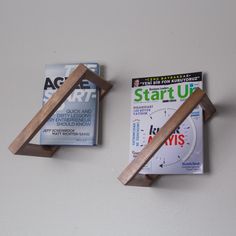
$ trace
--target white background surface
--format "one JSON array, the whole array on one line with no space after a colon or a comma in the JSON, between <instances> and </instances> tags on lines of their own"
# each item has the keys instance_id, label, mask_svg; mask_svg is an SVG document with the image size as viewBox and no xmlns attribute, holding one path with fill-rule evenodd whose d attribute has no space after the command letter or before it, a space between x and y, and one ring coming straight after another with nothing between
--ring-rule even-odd
<instances>
[{"instance_id":1,"label":"white background surface","mask_svg":"<svg viewBox=\"0 0 236 236\"><path fill-rule=\"evenodd\" d=\"M236 235L236 189L235 185L236 171L235 143L236 125L236 80L235 76L236 62L236 1L183 1L45 1L18 1L0 0L0 50L1 82L0 105L1 109L0 128L0 236L50 236L99 235L103 236L176 235ZM130 95L130 82L132 77L190 72L203 71L206 76L208 94L217 107L218 113L207 125L206 158L209 163L209 172L202 176L164 176L151 188L124 187L116 178L128 162ZM62 148L52 159L20 156L15 157L8 151L7 147L16 135L40 108L42 96L44 64L49 63L78 62L95 61L105 66L105 78L114 82L114 88L103 102L103 144L95 148Z\"/></svg>"}]
</instances>

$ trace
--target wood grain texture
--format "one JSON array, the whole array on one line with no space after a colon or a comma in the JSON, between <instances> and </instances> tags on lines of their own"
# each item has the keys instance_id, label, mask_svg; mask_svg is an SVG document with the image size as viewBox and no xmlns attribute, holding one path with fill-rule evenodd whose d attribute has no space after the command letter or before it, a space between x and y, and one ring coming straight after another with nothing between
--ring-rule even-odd
<instances>
[{"instance_id":1,"label":"wood grain texture","mask_svg":"<svg viewBox=\"0 0 236 236\"><path fill-rule=\"evenodd\" d=\"M42 156L47 157L51 157L56 151L60 147L56 146L45 146L33 144L28 144L47 121L55 112L73 91L83 79L89 80L97 85L103 92L100 93L101 98L111 89L112 85L91 71L86 67L84 65L80 64L70 75L60 88L56 91L48 101L39 111L20 133L18 135L10 145L9 149L13 154L24 155Z\"/></svg>"},{"instance_id":2,"label":"wood grain texture","mask_svg":"<svg viewBox=\"0 0 236 236\"><path fill-rule=\"evenodd\" d=\"M153 186L151 185L161 176L159 175L150 175L138 174L127 184L130 186L147 187Z\"/></svg>"},{"instance_id":3,"label":"wood grain texture","mask_svg":"<svg viewBox=\"0 0 236 236\"><path fill-rule=\"evenodd\" d=\"M52 146L40 145L28 143L20 150L18 151L20 152L15 154L22 155L32 156L47 157L52 157L55 152L59 149L59 146Z\"/></svg>"},{"instance_id":4,"label":"wood grain texture","mask_svg":"<svg viewBox=\"0 0 236 236\"><path fill-rule=\"evenodd\" d=\"M214 114L216 112L216 108L215 107L212 103L206 93L205 95L201 101L200 104L203 109L204 113L204 121L208 121Z\"/></svg>"},{"instance_id":5,"label":"wood grain texture","mask_svg":"<svg viewBox=\"0 0 236 236\"><path fill-rule=\"evenodd\" d=\"M118 178L124 185L133 185L132 182L137 182L135 179L139 172L147 163L152 157L161 147L166 141L169 137L174 131L187 117L198 104L202 105L205 112L206 116L205 120L208 120L216 110L205 93L198 87L194 92L179 108L170 118L153 138L152 142L145 146L134 160L131 162L129 164L120 175ZM146 186L150 186L150 183L146 183L145 187ZM152 183L156 180L153 179Z\"/></svg>"}]
</instances>

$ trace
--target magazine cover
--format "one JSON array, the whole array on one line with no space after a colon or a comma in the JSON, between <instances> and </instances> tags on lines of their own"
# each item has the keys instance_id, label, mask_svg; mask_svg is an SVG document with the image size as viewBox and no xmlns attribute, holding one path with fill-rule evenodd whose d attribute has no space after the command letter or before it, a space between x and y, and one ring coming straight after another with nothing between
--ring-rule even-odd
<instances>
[{"instance_id":1,"label":"magazine cover","mask_svg":"<svg viewBox=\"0 0 236 236\"><path fill-rule=\"evenodd\" d=\"M58 109L42 128L40 134L40 143L44 145L97 145L98 134L99 90L94 83L87 80L83 80L62 105ZM44 105L57 90L79 64L53 64L51 65L46 65L45 70L45 80L43 94L43 103ZM99 65L96 63L85 63L84 65L94 72L99 75L100 71Z\"/></svg>"},{"instance_id":2,"label":"magazine cover","mask_svg":"<svg viewBox=\"0 0 236 236\"><path fill-rule=\"evenodd\" d=\"M202 72L190 73L164 76L140 78L132 79L131 112L130 143L130 151L129 160L132 161L144 147L148 143L152 142L153 137L180 106L194 91L197 87L202 88ZM173 133L161 148L155 154L152 158L141 171L142 174L203 174L203 112L201 107L197 106L193 111L177 129Z\"/></svg>"}]
</instances>

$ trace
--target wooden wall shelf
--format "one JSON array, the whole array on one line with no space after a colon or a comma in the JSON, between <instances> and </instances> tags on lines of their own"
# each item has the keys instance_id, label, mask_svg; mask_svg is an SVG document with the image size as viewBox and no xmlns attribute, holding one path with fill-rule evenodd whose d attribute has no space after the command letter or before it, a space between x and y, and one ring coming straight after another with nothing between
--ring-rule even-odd
<instances>
[{"instance_id":1,"label":"wooden wall shelf","mask_svg":"<svg viewBox=\"0 0 236 236\"><path fill-rule=\"evenodd\" d=\"M68 78L52 97L48 101L38 112L28 124L18 135L14 140L9 147L9 150L14 154L21 155L25 155L47 157L52 157L54 153L58 150L59 146L48 146L44 145L32 144L30 142L36 134L67 98L73 91L81 81L85 79L90 81L97 85L100 89L100 100L105 96L112 87L110 83L104 80L86 67L84 65L80 64L71 74Z\"/></svg>"},{"instance_id":2,"label":"wooden wall shelf","mask_svg":"<svg viewBox=\"0 0 236 236\"><path fill-rule=\"evenodd\" d=\"M176 129L187 117L198 104L202 106L204 113L204 121L209 120L216 110L214 106L208 97L206 93L199 88L197 88L193 94L185 101L173 115L165 124L153 138L152 142L145 146L135 159L125 168L118 178L124 185L139 186L151 186L154 182L160 175L149 175L139 174L139 172L147 163L152 157L161 147L169 137Z\"/></svg>"}]
</instances>

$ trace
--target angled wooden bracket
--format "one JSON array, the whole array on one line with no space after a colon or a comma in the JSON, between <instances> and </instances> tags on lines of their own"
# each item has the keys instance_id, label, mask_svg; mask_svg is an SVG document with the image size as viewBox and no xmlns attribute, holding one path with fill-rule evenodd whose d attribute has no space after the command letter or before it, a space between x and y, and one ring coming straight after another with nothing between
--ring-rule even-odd
<instances>
[{"instance_id":1,"label":"angled wooden bracket","mask_svg":"<svg viewBox=\"0 0 236 236\"><path fill-rule=\"evenodd\" d=\"M165 124L154 137L152 140L152 142L145 146L135 159L125 168L118 178L124 185L145 186L151 186L154 182L160 175L149 175L139 174L139 172L147 163L152 157L161 147L166 141L169 137L176 129L187 117L198 104L200 104L204 111L204 121L206 121L211 118L211 117L216 111L214 106L209 99L206 93L199 88L198 87L195 91L179 108Z\"/></svg>"},{"instance_id":2,"label":"angled wooden bracket","mask_svg":"<svg viewBox=\"0 0 236 236\"><path fill-rule=\"evenodd\" d=\"M70 75L66 81L63 84L53 95L48 101L39 111L27 125L19 134L9 146L9 150L14 154L21 155L25 155L47 157L51 157L57 150L60 146L51 146L32 144L29 143L36 134L67 98L73 91L81 81L85 79L90 81L97 85L100 89L100 99L102 99L111 88L112 86L110 83L104 80L86 67L84 65L80 64Z\"/></svg>"}]
</instances>

